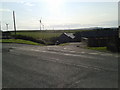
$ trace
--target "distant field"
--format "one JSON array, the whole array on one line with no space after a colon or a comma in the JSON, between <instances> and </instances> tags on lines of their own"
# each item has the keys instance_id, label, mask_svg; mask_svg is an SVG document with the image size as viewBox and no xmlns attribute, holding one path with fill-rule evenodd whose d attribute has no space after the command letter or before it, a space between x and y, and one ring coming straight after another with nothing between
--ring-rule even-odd
<instances>
[{"instance_id":1,"label":"distant field","mask_svg":"<svg viewBox=\"0 0 120 90\"><path fill-rule=\"evenodd\" d=\"M84 30L47 30L45 31L17 31L17 35L21 35L33 37L33 38L38 39L49 40L51 38L55 37L59 37L62 33L66 32L67 33L73 33L82 31ZM14 34L14 32L11 33Z\"/></svg>"},{"instance_id":2,"label":"distant field","mask_svg":"<svg viewBox=\"0 0 120 90\"><path fill-rule=\"evenodd\" d=\"M63 33L59 33L45 32L17 32L17 35L20 35L32 37L36 39L40 39L47 40L47 41L54 37L58 37ZM14 34L13 32L12 34Z\"/></svg>"},{"instance_id":3,"label":"distant field","mask_svg":"<svg viewBox=\"0 0 120 90\"><path fill-rule=\"evenodd\" d=\"M31 31L30 30L26 31L17 31L16 33L17 35L21 35L21 37L24 36L22 37L26 36L24 37L29 37L33 38L37 40L41 40L44 41L44 42L46 45L51 44L55 44L55 43L57 39L57 36L58 38L61 34L66 32L67 33L74 33L84 31L88 31L86 30L46 30L42 31L44 30L40 31L35 30ZM14 32L11 32L12 35L14 35Z\"/></svg>"}]
</instances>

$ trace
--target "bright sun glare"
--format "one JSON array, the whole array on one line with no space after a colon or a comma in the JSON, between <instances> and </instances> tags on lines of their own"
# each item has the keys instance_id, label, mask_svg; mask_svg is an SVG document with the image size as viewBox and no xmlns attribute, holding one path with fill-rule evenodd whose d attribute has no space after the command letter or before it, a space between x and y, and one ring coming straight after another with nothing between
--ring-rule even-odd
<instances>
[{"instance_id":1,"label":"bright sun glare","mask_svg":"<svg viewBox=\"0 0 120 90\"><path fill-rule=\"evenodd\" d=\"M59 12L59 11L62 6L62 4L65 2L62 0L45 0L46 4L47 2L48 9L49 7L50 12L54 13L54 14Z\"/></svg>"}]
</instances>

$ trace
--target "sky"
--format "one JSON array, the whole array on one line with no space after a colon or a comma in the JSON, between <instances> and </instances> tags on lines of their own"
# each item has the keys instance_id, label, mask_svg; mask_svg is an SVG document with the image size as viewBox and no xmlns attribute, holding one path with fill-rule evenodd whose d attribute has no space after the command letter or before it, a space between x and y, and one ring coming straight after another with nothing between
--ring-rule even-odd
<instances>
[{"instance_id":1,"label":"sky","mask_svg":"<svg viewBox=\"0 0 120 90\"><path fill-rule=\"evenodd\" d=\"M71 0L29 0L2 0L0 3L0 21L2 30L6 30L7 29L6 24L8 24L8 30L13 30L13 17L12 15L14 9L15 13L16 19L16 24L17 30L39 30L40 28L40 21L41 19L43 26L44 24L44 29L42 26L42 29L47 30L52 29L56 30L57 29L76 29L81 28L100 27L117 27L118 25L118 4L117 0L108 0L106 1L104 0L104 2L99 0L97 1L93 0L88 2L89 1Z\"/></svg>"}]
</instances>

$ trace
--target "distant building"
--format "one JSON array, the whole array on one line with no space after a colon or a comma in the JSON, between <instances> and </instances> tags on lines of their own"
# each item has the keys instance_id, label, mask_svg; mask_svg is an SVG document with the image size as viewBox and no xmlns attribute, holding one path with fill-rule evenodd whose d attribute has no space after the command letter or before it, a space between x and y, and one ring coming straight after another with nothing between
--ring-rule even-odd
<instances>
[{"instance_id":1,"label":"distant building","mask_svg":"<svg viewBox=\"0 0 120 90\"><path fill-rule=\"evenodd\" d=\"M75 41L77 42L81 42L81 32L77 32L73 35L75 35Z\"/></svg>"},{"instance_id":2,"label":"distant building","mask_svg":"<svg viewBox=\"0 0 120 90\"><path fill-rule=\"evenodd\" d=\"M91 31L81 32L81 41L88 46L93 47L107 46L108 42L111 40L113 40L118 37L118 30L98 30L94 31Z\"/></svg>"},{"instance_id":3,"label":"distant building","mask_svg":"<svg viewBox=\"0 0 120 90\"><path fill-rule=\"evenodd\" d=\"M62 43L73 42L75 39L75 37L73 33L64 33L62 34L58 37L57 42Z\"/></svg>"}]
</instances>

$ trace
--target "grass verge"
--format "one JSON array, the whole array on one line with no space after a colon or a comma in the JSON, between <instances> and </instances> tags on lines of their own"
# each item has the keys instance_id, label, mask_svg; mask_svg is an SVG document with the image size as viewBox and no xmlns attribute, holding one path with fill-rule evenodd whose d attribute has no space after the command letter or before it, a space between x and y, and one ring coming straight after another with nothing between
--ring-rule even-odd
<instances>
[{"instance_id":1,"label":"grass verge","mask_svg":"<svg viewBox=\"0 0 120 90\"><path fill-rule=\"evenodd\" d=\"M69 45L69 43L62 43L64 44L59 44L59 46L62 46Z\"/></svg>"},{"instance_id":2,"label":"grass verge","mask_svg":"<svg viewBox=\"0 0 120 90\"><path fill-rule=\"evenodd\" d=\"M0 42L5 43L17 43L24 44L37 45L43 46L43 44L41 44L34 42L26 40L18 39L0 39Z\"/></svg>"},{"instance_id":3,"label":"grass verge","mask_svg":"<svg viewBox=\"0 0 120 90\"><path fill-rule=\"evenodd\" d=\"M87 49L95 50L100 51L108 51L107 48L108 47L87 47Z\"/></svg>"}]
</instances>

